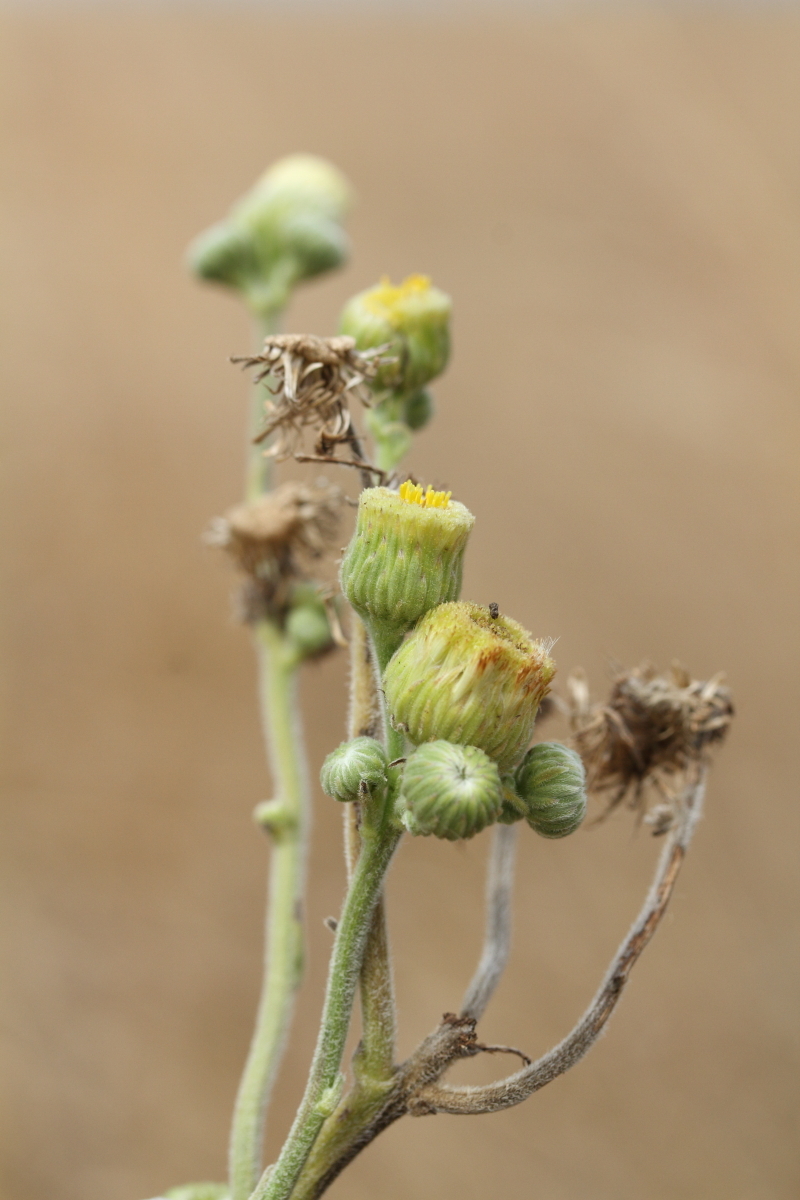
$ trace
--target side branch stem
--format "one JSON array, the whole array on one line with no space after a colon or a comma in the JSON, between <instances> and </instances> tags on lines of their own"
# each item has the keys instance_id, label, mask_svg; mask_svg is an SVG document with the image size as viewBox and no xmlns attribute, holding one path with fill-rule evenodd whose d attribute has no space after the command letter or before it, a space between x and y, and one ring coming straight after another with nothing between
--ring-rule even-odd
<instances>
[{"instance_id":1,"label":"side branch stem","mask_svg":"<svg viewBox=\"0 0 800 1200\"><path fill-rule=\"evenodd\" d=\"M695 777L681 797L676 824L662 853L650 891L636 920L613 960L599 990L583 1016L565 1039L541 1058L509 1077L484 1087L456 1087L435 1083L421 1090L416 1099L421 1112L445 1112L455 1114L475 1114L493 1112L516 1105L576 1064L596 1042L618 1002L634 966L656 929L666 909L693 833L701 813L705 782L705 768L697 765Z\"/></svg>"},{"instance_id":2,"label":"side branch stem","mask_svg":"<svg viewBox=\"0 0 800 1200\"><path fill-rule=\"evenodd\" d=\"M273 839L267 908L265 960L262 987L253 1038L235 1102L229 1153L232 1200L247 1200L261 1174L265 1113L286 1040L293 1010L295 993L301 981L303 969L302 907L305 882L305 863L309 821L309 790L296 696L297 661L288 651L278 627L264 620L255 628L262 721L277 794L270 807L270 818L264 822Z\"/></svg>"},{"instance_id":3,"label":"side branch stem","mask_svg":"<svg viewBox=\"0 0 800 1200\"><path fill-rule=\"evenodd\" d=\"M462 1002L461 1016L479 1020L486 1008L508 962L511 947L513 882L516 851L517 826L499 824L495 827L487 872L486 917L486 930L482 956Z\"/></svg>"}]
</instances>

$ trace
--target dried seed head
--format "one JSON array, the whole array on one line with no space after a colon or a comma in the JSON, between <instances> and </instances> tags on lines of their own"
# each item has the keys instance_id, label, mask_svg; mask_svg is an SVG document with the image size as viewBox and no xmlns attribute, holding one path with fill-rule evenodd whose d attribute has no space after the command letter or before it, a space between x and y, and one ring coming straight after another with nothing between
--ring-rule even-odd
<instances>
[{"instance_id":1,"label":"dried seed head","mask_svg":"<svg viewBox=\"0 0 800 1200\"><path fill-rule=\"evenodd\" d=\"M317 453L330 454L338 443L353 442L355 435L348 401L354 397L368 406L371 395L368 385L386 359L382 357L383 347L375 347L360 354L355 348L355 340L350 337L323 338L312 335L280 334L265 338L263 353L255 356L231 358L233 362L256 368L255 383L267 379L267 390L271 396L265 403L265 425L254 440L260 443L275 433L279 435L266 453L281 460L291 456L299 446L304 428L311 427L318 433Z\"/></svg>"},{"instance_id":2,"label":"dried seed head","mask_svg":"<svg viewBox=\"0 0 800 1200\"><path fill-rule=\"evenodd\" d=\"M339 517L344 499L340 489L330 486L310 486L296 482L288 482L252 501L238 505L213 522L206 540L227 550L240 568L249 577L243 598L245 620L282 613L288 602L291 586L306 575L306 566L310 560L319 558L330 548L337 531Z\"/></svg>"},{"instance_id":3,"label":"dried seed head","mask_svg":"<svg viewBox=\"0 0 800 1200\"><path fill-rule=\"evenodd\" d=\"M628 796L631 807L645 809L644 784L651 783L668 799L675 789L670 787L670 780L705 760L709 748L726 737L734 712L729 689L723 685L721 674L705 682L693 680L683 666L674 665L668 677L658 675L652 666L646 664L618 675L614 680L606 704L591 704L585 677L577 671L567 680L568 699L576 746L586 766L589 791L608 795L609 811ZM662 832L666 829L664 812L659 811L653 832Z\"/></svg>"}]
</instances>

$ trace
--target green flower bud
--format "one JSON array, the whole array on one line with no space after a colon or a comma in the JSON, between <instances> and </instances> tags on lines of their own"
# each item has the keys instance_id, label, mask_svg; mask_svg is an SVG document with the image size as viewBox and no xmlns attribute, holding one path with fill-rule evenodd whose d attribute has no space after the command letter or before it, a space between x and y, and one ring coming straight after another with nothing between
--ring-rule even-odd
<instances>
[{"instance_id":1,"label":"green flower bud","mask_svg":"<svg viewBox=\"0 0 800 1200\"><path fill-rule=\"evenodd\" d=\"M503 788L496 764L481 750L475 747L455 745L447 741L439 740L423 744L408 760L404 770L400 806L403 822L411 833L454 840L472 837L498 818L503 804Z\"/></svg>"},{"instance_id":2,"label":"green flower bud","mask_svg":"<svg viewBox=\"0 0 800 1200\"><path fill-rule=\"evenodd\" d=\"M286 304L292 288L299 282L340 265L347 259L349 243L341 224L350 202L350 190L340 171L319 157L299 154L281 159L265 172L250 191L234 205L227 219L203 233L189 248L189 265L199 276L242 290L253 308L265 314L279 309Z\"/></svg>"},{"instance_id":3,"label":"green flower bud","mask_svg":"<svg viewBox=\"0 0 800 1200\"><path fill-rule=\"evenodd\" d=\"M464 549L475 519L464 505L450 499L450 492L423 491L421 486L405 482L397 493L383 487L365 489L361 494L355 532L342 562L341 585L343 593L362 617L389 630L403 632L411 628L421 615L443 601L454 599L460 594Z\"/></svg>"},{"instance_id":4,"label":"green flower bud","mask_svg":"<svg viewBox=\"0 0 800 1200\"><path fill-rule=\"evenodd\" d=\"M543 642L534 640L518 623L475 604L460 602L443 604L427 613L389 662L383 681L388 710L395 726L404 729L414 744L441 739L465 745L477 746L497 762L503 774L516 764L530 741L538 705L547 692L556 668Z\"/></svg>"},{"instance_id":5,"label":"green flower bud","mask_svg":"<svg viewBox=\"0 0 800 1200\"><path fill-rule=\"evenodd\" d=\"M445 369L449 355L450 344L449 325L451 300L446 294L431 286L429 277L414 274L396 287L386 277L379 284L356 295L345 305L340 322L340 332L354 337L359 351L388 344L387 354L397 360L383 367L376 378L375 387L405 393L416 392Z\"/></svg>"},{"instance_id":6,"label":"green flower bud","mask_svg":"<svg viewBox=\"0 0 800 1200\"><path fill-rule=\"evenodd\" d=\"M404 409L404 419L409 428L415 431L425 427L434 415L435 409L433 398L430 392L424 389L413 393L405 400Z\"/></svg>"},{"instance_id":7,"label":"green flower bud","mask_svg":"<svg viewBox=\"0 0 800 1200\"><path fill-rule=\"evenodd\" d=\"M559 743L538 743L528 751L518 768L515 777L515 791L524 804L528 823L537 833L549 838L560 838L573 832L581 823L586 813L585 771L581 758L576 752Z\"/></svg>"},{"instance_id":8,"label":"green flower bud","mask_svg":"<svg viewBox=\"0 0 800 1200\"><path fill-rule=\"evenodd\" d=\"M383 746L377 740L367 737L359 737L342 744L327 756L322 768L320 778L322 790L328 795L340 801L354 801L384 788L387 782L387 757Z\"/></svg>"},{"instance_id":9,"label":"green flower bud","mask_svg":"<svg viewBox=\"0 0 800 1200\"><path fill-rule=\"evenodd\" d=\"M332 647L333 641L328 613L324 602L317 588L309 584L299 584L294 588L284 626L284 630L294 649L303 659L322 654Z\"/></svg>"}]
</instances>

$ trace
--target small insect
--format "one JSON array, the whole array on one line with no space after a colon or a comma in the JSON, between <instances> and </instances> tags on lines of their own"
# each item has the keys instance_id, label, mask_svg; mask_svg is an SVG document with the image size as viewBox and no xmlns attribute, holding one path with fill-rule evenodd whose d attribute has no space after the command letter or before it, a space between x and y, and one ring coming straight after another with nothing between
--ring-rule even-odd
<instances>
[{"instance_id":1,"label":"small insect","mask_svg":"<svg viewBox=\"0 0 800 1200\"><path fill-rule=\"evenodd\" d=\"M492 619L497 619L499 616L499 604L493 602L488 605L489 614Z\"/></svg>"}]
</instances>

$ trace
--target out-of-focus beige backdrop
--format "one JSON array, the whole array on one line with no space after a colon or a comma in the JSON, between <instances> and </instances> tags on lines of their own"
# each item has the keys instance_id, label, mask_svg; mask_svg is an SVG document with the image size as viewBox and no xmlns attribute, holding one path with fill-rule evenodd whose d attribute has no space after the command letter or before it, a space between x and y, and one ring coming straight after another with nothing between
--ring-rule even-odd
<instances>
[{"instance_id":1,"label":"out-of-focus beige backdrop","mask_svg":"<svg viewBox=\"0 0 800 1200\"><path fill-rule=\"evenodd\" d=\"M235 8L3 16L4 299L4 873L5 1193L12 1200L140 1200L182 1180L223 1177L227 1123L257 995L267 846L250 823L252 805L270 794L257 730L249 639L229 616L230 571L200 540L208 520L239 497L246 384L226 358L250 346L247 321L233 300L186 278L182 251L275 157L299 149L326 154L346 171L359 195L351 266L298 296L288 326L332 333L342 300L381 275L426 271L455 297L454 360L438 389L439 418L417 441L411 465L421 477L444 481L477 514L464 595L500 606L537 633L557 636L560 671L582 663L602 691L612 662L684 660L699 678L726 668L738 702L738 722L711 781L707 812L669 914L602 1042L578 1068L514 1111L489 1117L407 1120L392 1128L333 1186L332 1198L564 1200L789 1200L797 1195L797 529L800 354L800 17L789 12L552 11L534 16L280 16ZM589 998L639 903L658 846L625 813L562 844L522 839L514 960L481 1033L540 1053L564 1034ZM389 884L403 1052L458 1002L479 950L485 837L463 847L408 841ZM308 922L311 964L267 1139L273 1154L300 1095L318 1015L330 936L321 923L343 893L338 807L317 794ZM305 671L304 691L314 767L343 734L342 658ZM506 1065L492 1059L461 1073L485 1079Z\"/></svg>"}]
</instances>

